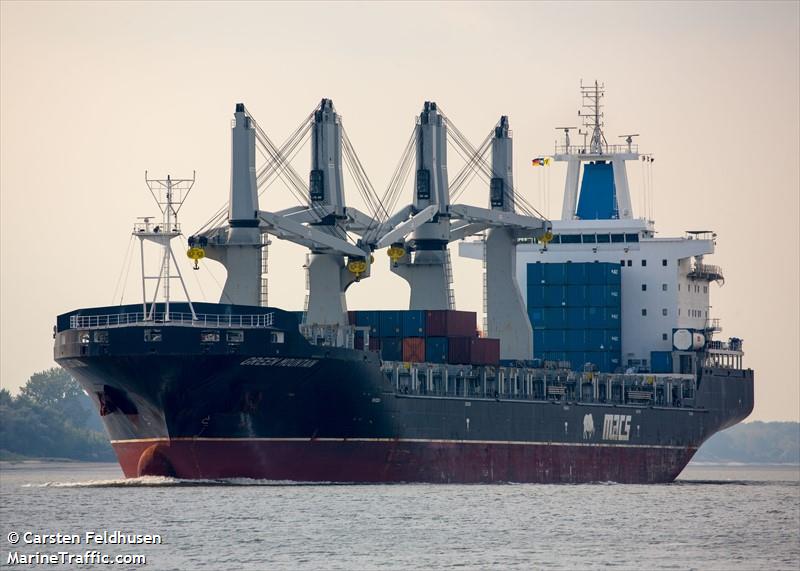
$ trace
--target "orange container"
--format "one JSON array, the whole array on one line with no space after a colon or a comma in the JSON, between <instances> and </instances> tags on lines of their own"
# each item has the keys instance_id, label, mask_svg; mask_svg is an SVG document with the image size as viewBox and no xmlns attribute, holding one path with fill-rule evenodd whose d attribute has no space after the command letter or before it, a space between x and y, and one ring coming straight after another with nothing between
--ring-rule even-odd
<instances>
[{"instance_id":1,"label":"orange container","mask_svg":"<svg viewBox=\"0 0 800 571\"><path fill-rule=\"evenodd\" d=\"M413 362L418 363L425 362L425 339L417 337L409 337L403 339L403 362Z\"/></svg>"}]
</instances>

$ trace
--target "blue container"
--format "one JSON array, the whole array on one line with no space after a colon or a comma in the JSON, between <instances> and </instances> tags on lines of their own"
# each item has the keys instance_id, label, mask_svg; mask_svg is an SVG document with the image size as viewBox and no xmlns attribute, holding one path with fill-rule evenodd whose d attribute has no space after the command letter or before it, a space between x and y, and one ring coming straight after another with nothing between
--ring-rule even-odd
<instances>
[{"instance_id":1,"label":"blue container","mask_svg":"<svg viewBox=\"0 0 800 571\"><path fill-rule=\"evenodd\" d=\"M606 267L605 273L606 279L606 284L613 285L621 285L621 266L614 264L604 263L606 264L602 264Z\"/></svg>"},{"instance_id":2,"label":"blue container","mask_svg":"<svg viewBox=\"0 0 800 571\"><path fill-rule=\"evenodd\" d=\"M606 275L607 271L605 267L609 264L596 262L587 264L586 271L586 280L587 284L596 285L602 285L606 284Z\"/></svg>"},{"instance_id":3,"label":"blue container","mask_svg":"<svg viewBox=\"0 0 800 571\"><path fill-rule=\"evenodd\" d=\"M402 361L402 339L393 337L389 338L381 338L381 358L385 361Z\"/></svg>"},{"instance_id":4,"label":"blue container","mask_svg":"<svg viewBox=\"0 0 800 571\"><path fill-rule=\"evenodd\" d=\"M448 358L448 339L444 337L429 337L425 339L426 347L426 361L434 363L446 363Z\"/></svg>"},{"instance_id":5,"label":"blue container","mask_svg":"<svg viewBox=\"0 0 800 571\"><path fill-rule=\"evenodd\" d=\"M653 373L673 373L672 354L670 351L651 351L650 356L650 360L651 364L650 369Z\"/></svg>"},{"instance_id":6,"label":"blue container","mask_svg":"<svg viewBox=\"0 0 800 571\"><path fill-rule=\"evenodd\" d=\"M584 284L586 281L586 266L589 264L581 263L565 263L565 283L570 284Z\"/></svg>"},{"instance_id":7,"label":"blue container","mask_svg":"<svg viewBox=\"0 0 800 571\"><path fill-rule=\"evenodd\" d=\"M577 371L582 370L583 366L585 362L584 357L584 353L581 351L565 351L565 360L571 362L571 369Z\"/></svg>"},{"instance_id":8,"label":"blue container","mask_svg":"<svg viewBox=\"0 0 800 571\"><path fill-rule=\"evenodd\" d=\"M619 352L621 349L621 338L620 329L614 330L608 330L604 331L604 343L605 349L615 352Z\"/></svg>"},{"instance_id":9,"label":"blue container","mask_svg":"<svg viewBox=\"0 0 800 571\"><path fill-rule=\"evenodd\" d=\"M606 331L598 329L587 329L585 332L585 351L597 351L605 349L605 337Z\"/></svg>"},{"instance_id":10,"label":"blue container","mask_svg":"<svg viewBox=\"0 0 800 571\"><path fill-rule=\"evenodd\" d=\"M532 284L529 282L527 289L527 307L542 307L545 305L544 296L544 286L538 283Z\"/></svg>"},{"instance_id":11,"label":"blue container","mask_svg":"<svg viewBox=\"0 0 800 571\"><path fill-rule=\"evenodd\" d=\"M592 329L607 329L605 317L605 308L592 306L586 309L586 316L587 328Z\"/></svg>"},{"instance_id":12,"label":"blue container","mask_svg":"<svg viewBox=\"0 0 800 571\"><path fill-rule=\"evenodd\" d=\"M619 330L621 326L620 313L621 315L620 309L616 308L604 308L605 317L606 329L614 329Z\"/></svg>"},{"instance_id":13,"label":"blue container","mask_svg":"<svg viewBox=\"0 0 800 571\"><path fill-rule=\"evenodd\" d=\"M586 339L585 333L583 329L569 329L565 331L565 345L564 350L573 352L585 350Z\"/></svg>"},{"instance_id":14,"label":"blue container","mask_svg":"<svg viewBox=\"0 0 800 571\"><path fill-rule=\"evenodd\" d=\"M565 287L562 285L546 285L542 287L543 291L544 307L563 307L565 304Z\"/></svg>"},{"instance_id":15,"label":"blue container","mask_svg":"<svg viewBox=\"0 0 800 571\"><path fill-rule=\"evenodd\" d=\"M586 298L588 306L597 307L603 307L605 304L605 293L606 285L586 285Z\"/></svg>"},{"instance_id":16,"label":"blue container","mask_svg":"<svg viewBox=\"0 0 800 571\"><path fill-rule=\"evenodd\" d=\"M542 350L546 352L559 351L563 351L565 348L565 334L564 330L558 329L548 329L543 331L543 335Z\"/></svg>"},{"instance_id":17,"label":"blue container","mask_svg":"<svg viewBox=\"0 0 800 571\"><path fill-rule=\"evenodd\" d=\"M563 285L565 282L565 263L544 263L543 276L544 281L548 284L559 285Z\"/></svg>"},{"instance_id":18,"label":"blue container","mask_svg":"<svg viewBox=\"0 0 800 571\"><path fill-rule=\"evenodd\" d=\"M402 327L402 337L424 337L426 328L426 311L420 310L401 311Z\"/></svg>"},{"instance_id":19,"label":"blue container","mask_svg":"<svg viewBox=\"0 0 800 571\"><path fill-rule=\"evenodd\" d=\"M563 329L566 325L566 318L565 309L561 308L555 308L547 307L543 309L543 326L548 329Z\"/></svg>"},{"instance_id":20,"label":"blue container","mask_svg":"<svg viewBox=\"0 0 800 571\"><path fill-rule=\"evenodd\" d=\"M535 355L541 354L545 350L543 349L544 341L544 334L545 330L539 329L533 331L533 350Z\"/></svg>"},{"instance_id":21,"label":"blue container","mask_svg":"<svg viewBox=\"0 0 800 571\"><path fill-rule=\"evenodd\" d=\"M587 310L583 307L568 307L564 309L565 315L565 329L575 329L584 330L587 326L587 315L586 317Z\"/></svg>"},{"instance_id":22,"label":"blue container","mask_svg":"<svg viewBox=\"0 0 800 571\"><path fill-rule=\"evenodd\" d=\"M539 262L537 263L531 263L527 264L527 282L530 286L530 284L540 285L543 279L544 273L543 266L546 264Z\"/></svg>"},{"instance_id":23,"label":"blue container","mask_svg":"<svg viewBox=\"0 0 800 571\"><path fill-rule=\"evenodd\" d=\"M621 289L619 285L606 285L603 289L604 301L603 305L607 307L617 308L621 307Z\"/></svg>"},{"instance_id":24,"label":"blue container","mask_svg":"<svg viewBox=\"0 0 800 571\"><path fill-rule=\"evenodd\" d=\"M381 312L376 310L367 310L365 311L358 311L356 314L356 326L370 326L370 337L380 337L380 332Z\"/></svg>"},{"instance_id":25,"label":"blue container","mask_svg":"<svg viewBox=\"0 0 800 571\"><path fill-rule=\"evenodd\" d=\"M583 285L568 284L570 285L565 286L565 299L567 307L584 307L588 305L587 300L587 287Z\"/></svg>"},{"instance_id":26,"label":"blue container","mask_svg":"<svg viewBox=\"0 0 800 571\"><path fill-rule=\"evenodd\" d=\"M380 311L380 332L382 338L395 337L402 337L402 328L401 311Z\"/></svg>"},{"instance_id":27,"label":"blue container","mask_svg":"<svg viewBox=\"0 0 800 571\"><path fill-rule=\"evenodd\" d=\"M534 308L528 307L528 316L532 326L534 329L539 328L545 327L544 312L544 308Z\"/></svg>"}]
</instances>

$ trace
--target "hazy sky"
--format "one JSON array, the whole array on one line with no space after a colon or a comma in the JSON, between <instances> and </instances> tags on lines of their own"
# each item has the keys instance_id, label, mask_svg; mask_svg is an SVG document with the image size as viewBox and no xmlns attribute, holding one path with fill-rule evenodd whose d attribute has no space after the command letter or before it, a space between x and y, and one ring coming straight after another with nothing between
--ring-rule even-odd
<instances>
[{"instance_id":1,"label":"hazy sky","mask_svg":"<svg viewBox=\"0 0 800 571\"><path fill-rule=\"evenodd\" d=\"M745 338L746 364L756 370L756 406L751 420L800 419L798 194L800 186L800 12L797 3L467 3L423 4L132 3L0 2L0 320L0 382L13 391L34 371L52 366L52 327L57 314L81 307L112 304L135 217L157 212L144 184L144 174L186 176L197 170L197 184L180 216L187 234L199 228L227 196L230 172L230 122L236 101L245 103L275 142L283 141L323 97L331 97L378 192L383 193L424 100L436 100L464 134L478 144L502 114L508 114L515 139L515 185L532 202L541 206L541 171L528 166L530 157L551 152L557 126L576 123L579 80L599 79L607 84L606 137L637 131L641 148L654 154L655 216L659 236L681 235L685 229L709 228L719 233L717 253L707 261L723 266L727 283L712 290L713 315L721 318L725 335ZM270 251L270 304L301 309L304 298L303 249L278 240ZM349 289L351 308L404 307L409 296L406 283L389 272L382 251L372 278ZM460 309L481 310L480 264L453 256L457 303ZM194 298L217 301L224 273L210 261L197 273L182 256ZM559 216L564 170L550 166L550 217ZM295 204L288 191L277 184L262 197L262 209L277 209ZM125 302L139 302L138 266L132 266L126 282ZM487 190L475 183L460 200L483 206ZM642 179L638 165L632 165L631 183L638 202ZM307 176L308 145L295 160L298 171ZM362 203L348 177L349 203ZM461 164L451 152L451 178Z\"/></svg>"}]
</instances>

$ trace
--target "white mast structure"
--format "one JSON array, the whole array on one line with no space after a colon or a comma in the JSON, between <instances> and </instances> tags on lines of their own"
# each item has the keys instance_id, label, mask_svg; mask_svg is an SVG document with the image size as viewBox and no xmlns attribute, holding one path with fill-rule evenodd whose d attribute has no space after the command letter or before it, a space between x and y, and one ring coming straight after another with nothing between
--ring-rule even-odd
<instances>
[{"instance_id":1,"label":"white mast structure","mask_svg":"<svg viewBox=\"0 0 800 571\"><path fill-rule=\"evenodd\" d=\"M170 322L170 283L172 279L178 279L184 292L193 320L197 319L196 314L171 245L171 240L181 235L178 213L196 181L194 172L192 179L173 179L168 175L166 179L149 179L146 170L145 175L146 183L162 214L161 223L153 223L151 217L142 217L143 222L134 224L133 234L140 242L143 312L145 321L157 321L156 306L161 292L160 300L164 302L163 322ZM144 241L154 242L162 247L160 269L158 275L147 275L145 266ZM157 280L148 309L147 280ZM174 264L175 274L171 273Z\"/></svg>"}]
</instances>

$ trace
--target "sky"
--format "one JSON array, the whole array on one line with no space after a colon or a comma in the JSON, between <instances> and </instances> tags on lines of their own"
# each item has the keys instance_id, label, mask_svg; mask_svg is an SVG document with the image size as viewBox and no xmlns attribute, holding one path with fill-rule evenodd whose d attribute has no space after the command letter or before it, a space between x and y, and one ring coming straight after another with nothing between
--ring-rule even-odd
<instances>
[{"instance_id":1,"label":"sky","mask_svg":"<svg viewBox=\"0 0 800 571\"><path fill-rule=\"evenodd\" d=\"M424 101L434 100L465 135L478 145L503 113L514 131L515 187L549 217L559 217L564 171L558 164L545 175L530 166L530 158L552 152L557 126L576 123L579 82L597 79L606 84L606 136L638 132L640 148L658 158L653 166L654 215L659 236L682 235L686 229L711 229L718 233L717 252L706 261L723 266L726 285L712 289L712 315L721 318L724 335L745 338L745 364L756 371L756 405L750 420L800 420L800 242L798 230L800 173L800 2L679 3L279 3L0 2L0 385L15 392L33 372L52 367L52 328L57 314L81 307L140 302L139 266L125 262L135 218L158 212L144 184L145 169L154 177L196 175L196 184L180 215L186 234L198 229L226 199L230 181L230 124L235 103L243 101L275 143L283 141L324 97L332 98L355 148L379 195L386 187ZM301 310L305 294L302 248L276 240L270 250L270 305ZM372 277L347 291L350 308L405 307L409 287L378 261ZM453 254L456 301L459 308L481 312L480 263ZM198 273L181 256L192 298L217 301L225 272L209 260ZM276 210L296 204L287 189L275 184L262 196L261 209ZM487 190L475 183L462 195L462 202L483 205ZM642 176L637 168L630 172L634 206L641 206ZM308 168L308 145L293 162L303 177ZM360 197L346 176L349 204L359 206ZM461 165L451 152L451 178Z\"/></svg>"}]
</instances>

